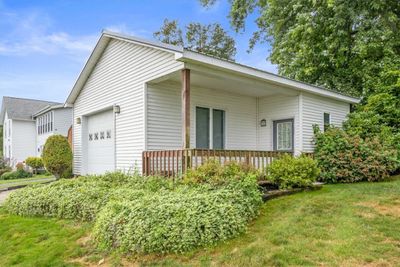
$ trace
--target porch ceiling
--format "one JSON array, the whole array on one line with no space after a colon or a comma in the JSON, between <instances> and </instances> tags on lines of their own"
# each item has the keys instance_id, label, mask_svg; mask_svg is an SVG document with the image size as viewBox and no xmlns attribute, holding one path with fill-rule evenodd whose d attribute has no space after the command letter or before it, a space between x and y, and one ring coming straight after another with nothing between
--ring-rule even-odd
<instances>
[{"instance_id":1,"label":"porch ceiling","mask_svg":"<svg viewBox=\"0 0 400 267\"><path fill-rule=\"evenodd\" d=\"M288 88L282 87L272 83L263 82L245 77L236 76L231 74L215 70L212 73L195 69L191 69L190 83L192 87L200 87L231 92L237 94L257 97L261 97L279 94L292 95L297 95L300 93L295 90ZM150 83L155 84L163 82L181 83L181 71L177 71L162 77L150 82Z\"/></svg>"}]
</instances>

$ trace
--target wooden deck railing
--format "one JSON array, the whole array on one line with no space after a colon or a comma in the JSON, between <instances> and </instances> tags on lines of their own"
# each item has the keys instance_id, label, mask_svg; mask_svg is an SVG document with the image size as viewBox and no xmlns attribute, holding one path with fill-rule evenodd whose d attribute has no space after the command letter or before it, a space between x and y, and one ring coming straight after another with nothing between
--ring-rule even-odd
<instances>
[{"instance_id":1,"label":"wooden deck railing","mask_svg":"<svg viewBox=\"0 0 400 267\"><path fill-rule=\"evenodd\" d=\"M183 149L179 150L143 151L143 175L147 176L152 175L159 175L169 177L174 177L182 175L187 169L194 169L201 165L208 160L213 159L218 161L222 164L232 161L246 163L258 169L263 170L275 159L279 156L288 152L264 151L234 150L220 150L198 149Z\"/></svg>"}]
</instances>

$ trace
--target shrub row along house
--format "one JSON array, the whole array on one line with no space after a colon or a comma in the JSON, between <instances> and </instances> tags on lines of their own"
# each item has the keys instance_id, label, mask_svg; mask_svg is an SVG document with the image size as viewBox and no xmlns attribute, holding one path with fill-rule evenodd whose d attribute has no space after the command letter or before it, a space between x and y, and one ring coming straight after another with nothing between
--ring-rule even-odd
<instances>
[{"instance_id":1,"label":"shrub row along house","mask_svg":"<svg viewBox=\"0 0 400 267\"><path fill-rule=\"evenodd\" d=\"M25 161L26 158L32 156L41 156L45 142L50 135L59 134L66 136L72 123L72 108L64 108L64 104L60 103L38 100L9 97L3 97L0 118L1 123L3 126L3 157L7 160L13 168L17 163Z\"/></svg>"},{"instance_id":2,"label":"shrub row along house","mask_svg":"<svg viewBox=\"0 0 400 267\"><path fill-rule=\"evenodd\" d=\"M359 103L358 99L319 87L286 78L257 69L195 52L179 47L104 31L68 97L66 106L73 108L73 137L74 173L78 175L103 173L107 171L137 169L145 173L178 171L183 165L199 163L197 157L213 155L230 159L246 156L248 161L259 164L260 156L264 165L264 151L292 152L296 155L313 151L313 124L323 127L329 124L340 127L349 112L352 104Z\"/></svg>"}]
</instances>

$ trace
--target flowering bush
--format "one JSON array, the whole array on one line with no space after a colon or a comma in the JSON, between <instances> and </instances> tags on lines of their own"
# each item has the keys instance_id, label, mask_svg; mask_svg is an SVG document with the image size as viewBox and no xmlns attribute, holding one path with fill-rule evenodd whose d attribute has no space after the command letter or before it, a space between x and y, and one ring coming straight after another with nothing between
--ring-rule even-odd
<instances>
[{"instance_id":1,"label":"flowering bush","mask_svg":"<svg viewBox=\"0 0 400 267\"><path fill-rule=\"evenodd\" d=\"M321 174L320 179L325 182L347 182L370 181L378 181L383 180L399 167L398 152L395 148L388 146L386 142L376 137L366 138L364 139L357 135L350 135L338 128L332 128L324 133L320 132L318 128L315 128L315 157L321 170Z\"/></svg>"}]
</instances>

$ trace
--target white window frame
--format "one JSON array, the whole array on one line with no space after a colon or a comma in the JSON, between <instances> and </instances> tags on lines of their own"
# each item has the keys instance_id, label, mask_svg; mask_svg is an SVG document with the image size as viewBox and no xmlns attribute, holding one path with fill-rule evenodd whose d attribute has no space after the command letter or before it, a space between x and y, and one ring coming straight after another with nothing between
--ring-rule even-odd
<instances>
[{"instance_id":1,"label":"white window frame","mask_svg":"<svg viewBox=\"0 0 400 267\"><path fill-rule=\"evenodd\" d=\"M194 120L194 125L196 125L197 112L197 108L201 108L208 109L209 111L209 144L208 149L214 149L213 138L213 111L216 110L224 111L223 135L223 148L221 149L226 149L227 132L226 131L227 114L227 110L223 108L212 107L205 105L198 104L200 105L195 105ZM194 138L194 140L195 144L194 145L196 149L197 147L196 138ZM195 126L195 135L197 135L197 130Z\"/></svg>"}]
</instances>

